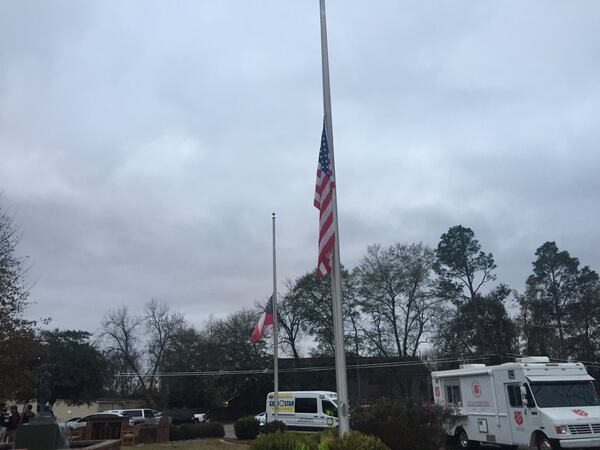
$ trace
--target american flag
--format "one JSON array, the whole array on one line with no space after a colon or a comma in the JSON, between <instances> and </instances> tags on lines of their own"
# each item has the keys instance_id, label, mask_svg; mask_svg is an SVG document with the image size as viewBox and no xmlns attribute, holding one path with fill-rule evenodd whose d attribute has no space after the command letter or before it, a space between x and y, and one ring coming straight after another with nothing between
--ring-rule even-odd
<instances>
[{"instance_id":1,"label":"american flag","mask_svg":"<svg viewBox=\"0 0 600 450\"><path fill-rule=\"evenodd\" d=\"M319 246L317 268L317 275L321 277L332 271L332 257L335 241L335 235L333 223L333 198L334 176L329 151L326 128L324 123L322 134L318 165L314 204L316 208L320 210L319 235Z\"/></svg>"}]
</instances>

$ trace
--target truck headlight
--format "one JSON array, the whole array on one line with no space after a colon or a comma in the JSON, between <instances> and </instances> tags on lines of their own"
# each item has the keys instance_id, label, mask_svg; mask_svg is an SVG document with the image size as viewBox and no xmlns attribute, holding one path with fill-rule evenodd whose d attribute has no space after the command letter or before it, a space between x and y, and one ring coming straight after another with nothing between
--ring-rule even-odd
<instances>
[{"instance_id":1,"label":"truck headlight","mask_svg":"<svg viewBox=\"0 0 600 450\"><path fill-rule=\"evenodd\" d=\"M559 425L555 426L555 432L558 434L566 434L568 433L568 429L566 425Z\"/></svg>"}]
</instances>

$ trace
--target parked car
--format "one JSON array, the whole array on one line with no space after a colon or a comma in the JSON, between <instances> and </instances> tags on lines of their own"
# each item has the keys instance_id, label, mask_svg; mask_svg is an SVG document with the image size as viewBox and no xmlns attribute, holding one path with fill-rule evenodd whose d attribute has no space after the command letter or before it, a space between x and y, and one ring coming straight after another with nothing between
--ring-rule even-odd
<instances>
[{"instance_id":1,"label":"parked car","mask_svg":"<svg viewBox=\"0 0 600 450\"><path fill-rule=\"evenodd\" d=\"M82 418L80 417L75 417L68 419L64 422L67 424L76 422L80 420Z\"/></svg>"},{"instance_id":2,"label":"parked car","mask_svg":"<svg viewBox=\"0 0 600 450\"><path fill-rule=\"evenodd\" d=\"M118 413L112 412L98 412L100 413L95 413L85 416L81 418L77 418L77 417L69 419L65 422L65 427L72 429L76 429L85 427L89 418L106 417L124 417L123 415Z\"/></svg>"},{"instance_id":3,"label":"parked car","mask_svg":"<svg viewBox=\"0 0 600 450\"><path fill-rule=\"evenodd\" d=\"M143 423L141 424L153 424L157 422L157 419L153 410L149 409L123 409L121 410L111 410L106 412L121 414L122 416L129 417L129 423L132 425Z\"/></svg>"},{"instance_id":4,"label":"parked car","mask_svg":"<svg viewBox=\"0 0 600 450\"><path fill-rule=\"evenodd\" d=\"M266 412L263 412L256 414L255 417L258 421L260 425L261 430L263 430L265 426L266 420Z\"/></svg>"},{"instance_id":5,"label":"parked car","mask_svg":"<svg viewBox=\"0 0 600 450\"><path fill-rule=\"evenodd\" d=\"M160 412L160 417L170 417L172 425L178 425L188 423L197 423L193 409L179 408L176 409L171 409Z\"/></svg>"},{"instance_id":6,"label":"parked car","mask_svg":"<svg viewBox=\"0 0 600 450\"><path fill-rule=\"evenodd\" d=\"M194 422L197 423L206 423L210 422L210 418L208 413L195 413L194 415L193 413Z\"/></svg>"}]
</instances>

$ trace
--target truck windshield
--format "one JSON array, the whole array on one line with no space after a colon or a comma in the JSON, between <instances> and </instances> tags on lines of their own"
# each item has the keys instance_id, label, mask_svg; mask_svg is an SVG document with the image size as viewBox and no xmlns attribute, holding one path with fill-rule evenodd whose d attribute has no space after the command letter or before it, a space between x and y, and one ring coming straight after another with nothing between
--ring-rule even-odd
<instances>
[{"instance_id":1,"label":"truck windshield","mask_svg":"<svg viewBox=\"0 0 600 450\"><path fill-rule=\"evenodd\" d=\"M596 406L600 405L600 401L591 381L580 382L572 381L566 381L564 382L548 382L532 383L531 388L536 401L539 407L561 407L584 406Z\"/></svg>"}]
</instances>

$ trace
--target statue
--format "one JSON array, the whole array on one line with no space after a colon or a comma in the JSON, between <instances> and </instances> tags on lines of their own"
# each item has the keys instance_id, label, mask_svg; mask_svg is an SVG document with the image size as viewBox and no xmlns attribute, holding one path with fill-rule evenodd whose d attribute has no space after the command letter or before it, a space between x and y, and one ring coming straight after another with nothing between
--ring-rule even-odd
<instances>
[{"instance_id":1,"label":"statue","mask_svg":"<svg viewBox=\"0 0 600 450\"><path fill-rule=\"evenodd\" d=\"M53 402L51 366L50 364L43 364L39 367L41 373L38 390L38 414L31 418L28 423L22 424L17 428L15 444L17 448L26 448L32 450L53 450L69 448L68 440L66 430L64 423L57 423L56 418L51 408Z\"/></svg>"},{"instance_id":2,"label":"statue","mask_svg":"<svg viewBox=\"0 0 600 450\"><path fill-rule=\"evenodd\" d=\"M51 407L52 403L52 391L51 393L52 376L49 370L50 366L49 364L43 363L40 368L42 370L42 374L40 380L38 391L38 417L54 417Z\"/></svg>"}]
</instances>

